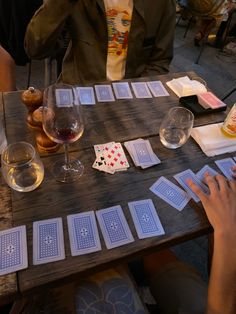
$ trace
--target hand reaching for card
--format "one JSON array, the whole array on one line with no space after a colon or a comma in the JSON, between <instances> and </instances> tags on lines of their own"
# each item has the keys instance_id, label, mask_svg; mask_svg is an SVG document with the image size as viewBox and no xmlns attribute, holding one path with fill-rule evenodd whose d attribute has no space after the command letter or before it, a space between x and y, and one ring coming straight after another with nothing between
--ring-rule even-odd
<instances>
[{"instance_id":1,"label":"hand reaching for card","mask_svg":"<svg viewBox=\"0 0 236 314\"><path fill-rule=\"evenodd\" d=\"M232 237L232 230L235 230L236 220L236 180L228 180L222 176L218 175L214 177L206 173L205 177L205 181L209 188L210 192L209 194L205 194L198 186L193 183L193 181L189 180L188 184L201 200L206 212L208 218L215 231L215 234L222 236L226 235ZM234 240L236 237L236 231L234 231ZM236 171L236 166L234 166L234 174Z\"/></svg>"}]
</instances>

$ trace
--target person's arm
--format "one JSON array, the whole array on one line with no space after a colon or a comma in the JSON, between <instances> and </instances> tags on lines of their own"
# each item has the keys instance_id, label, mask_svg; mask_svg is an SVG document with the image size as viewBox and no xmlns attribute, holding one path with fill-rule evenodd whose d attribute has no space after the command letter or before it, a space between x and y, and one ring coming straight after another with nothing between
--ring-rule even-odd
<instances>
[{"instance_id":1,"label":"person's arm","mask_svg":"<svg viewBox=\"0 0 236 314\"><path fill-rule=\"evenodd\" d=\"M160 25L156 34L155 43L148 63L146 67L144 75L155 75L167 73L169 70L169 65L173 57L173 49L175 29L176 19L176 2L173 0L164 2L166 3L164 12L162 15L162 19Z\"/></svg>"},{"instance_id":2,"label":"person's arm","mask_svg":"<svg viewBox=\"0 0 236 314\"><path fill-rule=\"evenodd\" d=\"M40 59L48 57L53 55L57 48L56 44L59 37L64 26L66 20L72 11L77 1L69 0L44 0L44 4L38 9L33 17L30 22L27 28L25 38L25 49L29 57L34 59Z\"/></svg>"},{"instance_id":3,"label":"person's arm","mask_svg":"<svg viewBox=\"0 0 236 314\"><path fill-rule=\"evenodd\" d=\"M206 175L205 179L210 191L209 195L206 194L192 182L189 180L189 184L192 189L199 197L205 209L209 221L214 229L214 246L211 271L208 292L207 314L236 314L236 230L236 180L227 181L221 174L214 177Z\"/></svg>"},{"instance_id":4,"label":"person's arm","mask_svg":"<svg viewBox=\"0 0 236 314\"><path fill-rule=\"evenodd\" d=\"M0 92L7 92L16 90L16 86L15 69L15 63L13 59L7 51L1 46L0 47Z\"/></svg>"}]
</instances>

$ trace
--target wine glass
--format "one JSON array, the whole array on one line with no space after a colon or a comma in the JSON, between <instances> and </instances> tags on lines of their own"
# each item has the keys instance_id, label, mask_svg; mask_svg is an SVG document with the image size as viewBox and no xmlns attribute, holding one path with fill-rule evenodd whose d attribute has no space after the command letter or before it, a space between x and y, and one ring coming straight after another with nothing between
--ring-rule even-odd
<instances>
[{"instance_id":1,"label":"wine glass","mask_svg":"<svg viewBox=\"0 0 236 314\"><path fill-rule=\"evenodd\" d=\"M50 139L57 143L64 145L65 152L65 156L64 160L59 160L53 165L52 172L57 181L64 182L70 182L74 181L82 175L84 170L84 167L81 162L77 159L69 157L68 145L78 140L82 136L84 129L81 106L76 99L75 91L71 85L63 84L53 84L44 90L43 113L43 129Z\"/></svg>"},{"instance_id":2,"label":"wine glass","mask_svg":"<svg viewBox=\"0 0 236 314\"><path fill-rule=\"evenodd\" d=\"M175 149L185 144L190 136L194 121L194 117L191 111L185 108L181 107L172 107L167 113L161 123L159 131L160 139L161 143L166 147L171 149Z\"/></svg>"}]
</instances>

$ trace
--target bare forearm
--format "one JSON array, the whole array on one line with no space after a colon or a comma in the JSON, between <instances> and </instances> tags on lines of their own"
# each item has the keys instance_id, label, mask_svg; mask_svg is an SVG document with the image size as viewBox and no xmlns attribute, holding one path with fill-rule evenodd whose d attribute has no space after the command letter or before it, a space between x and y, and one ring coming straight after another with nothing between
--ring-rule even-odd
<instances>
[{"instance_id":1,"label":"bare forearm","mask_svg":"<svg viewBox=\"0 0 236 314\"><path fill-rule=\"evenodd\" d=\"M213 255L212 266L208 291L208 299L207 314L236 314L236 254L235 239L225 239L225 235L216 235L215 238L214 251Z\"/></svg>"}]
</instances>

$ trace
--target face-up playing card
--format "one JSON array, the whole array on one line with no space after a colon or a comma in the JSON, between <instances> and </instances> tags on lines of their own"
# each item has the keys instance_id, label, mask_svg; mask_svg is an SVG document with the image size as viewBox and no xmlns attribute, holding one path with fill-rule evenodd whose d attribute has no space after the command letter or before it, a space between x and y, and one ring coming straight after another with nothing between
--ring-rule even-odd
<instances>
[{"instance_id":1,"label":"face-up playing card","mask_svg":"<svg viewBox=\"0 0 236 314\"><path fill-rule=\"evenodd\" d=\"M104 156L102 155L104 154L102 154L98 156L94 162L92 166L92 168L96 169L100 171L107 172L114 175L115 171L114 169L110 169L110 167L108 167L107 163Z\"/></svg>"},{"instance_id":2,"label":"face-up playing card","mask_svg":"<svg viewBox=\"0 0 236 314\"><path fill-rule=\"evenodd\" d=\"M115 143L110 146L106 147L105 145L103 154L107 163L107 165L111 170L115 170L115 171L119 170L126 169L129 167L129 164L126 157L123 149L121 143Z\"/></svg>"},{"instance_id":3,"label":"face-up playing card","mask_svg":"<svg viewBox=\"0 0 236 314\"><path fill-rule=\"evenodd\" d=\"M101 250L101 245L98 231L94 211L88 211L90 212L81 213L67 216L68 228L69 232L71 255L74 256L86 254L94 252Z\"/></svg>"},{"instance_id":4,"label":"face-up playing card","mask_svg":"<svg viewBox=\"0 0 236 314\"><path fill-rule=\"evenodd\" d=\"M105 149L105 147L108 148L114 144L116 142L108 142L110 143L100 144L94 145L94 149L96 157L100 156L102 153L103 155L103 153Z\"/></svg>"},{"instance_id":5,"label":"face-up playing card","mask_svg":"<svg viewBox=\"0 0 236 314\"><path fill-rule=\"evenodd\" d=\"M53 219L44 220L40 221L33 222L33 264L36 265L41 264L48 263L60 260L65 259L64 240L63 233L62 218L55 218Z\"/></svg>"},{"instance_id":6,"label":"face-up playing card","mask_svg":"<svg viewBox=\"0 0 236 314\"><path fill-rule=\"evenodd\" d=\"M71 89L56 89L55 92L56 99L56 103L57 107L69 107L73 106L73 94Z\"/></svg>"},{"instance_id":7,"label":"face-up playing card","mask_svg":"<svg viewBox=\"0 0 236 314\"><path fill-rule=\"evenodd\" d=\"M224 159L223 159L215 161L216 164L221 171L224 175L227 178L231 180L232 178L233 180L233 174L232 167L236 165L235 161L231 158L226 158Z\"/></svg>"},{"instance_id":8,"label":"face-up playing card","mask_svg":"<svg viewBox=\"0 0 236 314\"><path fill-rule=\"evenodd\" d=\"M106 102L115 101L114 95L113 94L112 89L110 85L95 85L95 90L97 98L99 102Z\"/></svg>"},{"instance_id":9,"label":"face-up playing card","mask_svg":"<svg viewBox=\"0 0 236 314\"><path fill-rule=\"evenodd\" d=\"M190 199L190 196L184 191L170 181L164 177L162 175L150 188L151 191L169 204L175 208L180 211L184 208Z\"/></svg>"},{"instance_id":10,"label":"face-up playing card","mask_svg":"<svg viewBox=\"0 0 236 314\"><path fill-rule=\"evenodd\" d=\"M150 81L148 82L147 83L147 84L152 93L154 97L169 96L169 94L163 85L161 81Z\"/></svg>"},{"instance_id":11,"label":"face-up playing card","mask_svg":"<svg viewBox=\"0 0 236 314\"><path fill-rule=\"evenodd\" d=\"M110 249L124 245L133 242L134 240L125 217L122 209L120 205L119 205L108 208L99 210L96 213L97 218L104 238L105 243L107 248Z\"/></svg>"},{"instance_id":12,"label":"face-up playing card","mask_svg":"<svg viewBox=\"0 0 236 314\"><path fill-rule=\"evenodd\" d=\"M26 227L24 226L17 227L1 231L0 232L0 275L8 274L28 267L27 247L26 232Z\"/></svg>"},{"instance_id":13,"label":"face-up playing card","mask_svg":"<svg viewBox=\"0 0 236 314\"><path fill-rule=\"evenodd\" d=\"M198 177L189 169L186 170L178 174L174 175L174 177L177 181L186 191L194 200L195 202L199 202L200 200L197 196L192 190L189 186L187 182L188 179L191 179L193 182L194 183L206 193L209 193L209 191L206 185L200 181Z\"/></svg>"},{"instance_id":14,"label":"face-up playing card","mask_svg":"<svg viewBox=\"0 0 236 314\"><path fill-rule=\"evenodd\" d=\"M142 239L155 236L162 235L165 233L153 203L151 199L146 199L148 200L143 200L139 201L131 202L128 203L129 208L139 239Z\"/></svg>"},{"instance_id":15,"label":"face-up playing card","mask_svg":"<svg viewBox=\"0 0 236 314\"><path fill-rule=\"evenodd\" d=\"M133 98L128 82L114 82L116 83L112 83L112 84L116 98L119 99L131 99Z\"/></svg>"},{"instance_id":16,"label":"face-up playing card","mask_svg":"<svg viewBox=\"0 0 236 314\"><path fill-rule=\"evenodd\" d=\"M209 166L207 165L205 165L202 169L197 172L196 175L202 182L204 182L205 176L206 172L207 173L212 176L216 176L218 173L218 172Z\"/></svg>"},{"instance_id":17,"label":"face-up playing card","mask_svg":"<svg viewBox=\"0 0 236 314\"><path fill-rule=\"evenodd\" d=\"M132 87L136 98L152 98L152 96L148 88L146 83L144 82L132 82L131 85Z\"/></svg>"},{"instance_id":18,"label":"face-up playing card","mask_svg":"<svg viewBox=\"0 0 236 314\"><path fill-rule=\"evenodd\" d=\"M76 89L78 93L79 100L82 105L93 105L95 104L95 100L94 91L92 87L77 87Z\"/></svg>"}]
</instances>

